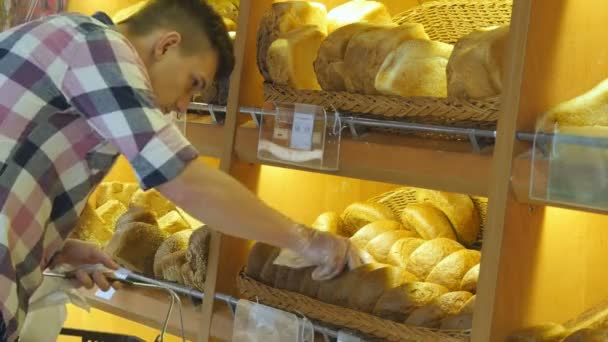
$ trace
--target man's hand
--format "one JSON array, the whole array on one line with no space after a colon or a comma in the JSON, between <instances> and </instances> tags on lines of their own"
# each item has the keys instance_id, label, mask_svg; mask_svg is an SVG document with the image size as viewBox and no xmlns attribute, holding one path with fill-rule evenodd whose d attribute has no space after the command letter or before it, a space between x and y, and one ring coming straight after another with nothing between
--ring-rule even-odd
<instances>
[{"instance_id":1,"label":"man's hand","mask_svg":"<svg viewBox=\"0 0 608 342\"><path fill-rule=\"evenodd\" d=\"M360 251L351 243L349 239L302 226L298 226L297 230L300 237L301 244L295 252L311 262L318 266L312 274L313 280L327 280L335 277L341 273L345 267L353 269L363 264L371 262L371 257L364 252Z\"/></svg>"},{"instance_id":2,"label":"man's hand","mask_svg":"<svg viewBox=\"0 0 608 342\"><path fill-rule=\"evenodd\" d=\"M119 265L117 264L95 244L73 239L68 239L65 243L63 248L56 256L51 267L63 264L78 266L89 264L101 264L106 267L113 270L118 269ZM93 288L96 284L103 292L109 290L110 284L102 272L96 272L91 275L83 270L78 270L73 273L79 285L89 289ZM111 286L115 288L120 288L120 283L115 283Z\"/></svg>"}]
</instances>

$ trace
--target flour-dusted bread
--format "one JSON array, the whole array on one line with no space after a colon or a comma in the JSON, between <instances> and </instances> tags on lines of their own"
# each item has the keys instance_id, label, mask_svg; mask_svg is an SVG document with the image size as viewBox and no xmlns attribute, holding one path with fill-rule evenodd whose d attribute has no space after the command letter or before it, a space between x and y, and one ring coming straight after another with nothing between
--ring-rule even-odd
<instances>
[{"instance_id":1,"label":"flour-dusted bread","mask_svg":"<svg viewBox=\"0 0 608 342\"><path fill-rule=\"evenodd\" d=\"M411 254L406 266L406 270L417 276L420 279L426 279L428 275L438 263L442 261L446 257L454 252L465 248L461 244L453 240L445 238L439 238L427 241L421 245Z\"/></svg>"},{"instance_id":2,"label":"flour-dusted bread","mask_svg":"<svg viewBox=\"0 0 608 342\"><path fill-rule=\"evenodd\" d=\"M567 336L567 330L560 324L550 322L548 323L542 324L522 329L514 332L507 337L505 341L508 342L557 342L562 341L563 338Z\"/></svg>"},{"instance_id":3,"label":"flour-dusted bread","mask_svg":"<svg viewBox=\"0 0 608 342\"><path fill-rule=\"evenodd\" d=\"M189 240L193 232L194 231L189 229L175 233L171 235L160 245L155 254L154 261L154 277L161 278L163 274L163 271L161 263L164 257L179 251L184 251L184 258L185 256L185 252L188 247Z\"/></svg>"},{"instance_id":4,"label":"flour-dusted bread","mask_svg":"<svg viewBox=\"0 0 608 342\"><path fill-rule=\"evenodd\" d=\"M331 33L344 26L354 23L387 24L392 23L392 18L388 10L381 2L371 1L354 0L345 3L330 10L327 16L328 22L328 32Z\"/></svg>"},{"instance_id":5,"label":"flour-dusted bread","mask_svg":"<svg viewBox=\"0 0 608 342\"><path fill-rule=\"evenodd\" d=\"M313 224L312 223L312 228L317 230L326 232L331 233L337 235L342 235L342 220L339 214L335 212L326 212L317 217L317 218Z\"/></svg>"},{"instance_id":6,"label":"flour-dusted bread","mask_svg":"<svg viewBox=\"0 0 608 342\"><path fill-rule=\"evenodd\" d=\"M378 71L375 78L375 89L380 93L387 95L395 95L407 97L422 96L445 98L447 93L446 69L453 46L445 43L427 40L416 39L406 41L388 54Z\"/></svg>"},{"instance_id":7,"label":"flour-dusted bread","mask_svg":"<svg viewBox=\"0 0 608 342\"><path fill-rule=\"evenodd\" d=\"M176 233L180 231L189 229L191 228L187 221L185 220L177 210L174 210L169 212L163 216L158 220L159 227L163 230L170 234Z\"/></svg>"},{"instance_id":8,"label":"flour-dusted bread","mask_svg":"<svg viewBox=\"0 0 608 342\"><path fill-rule=\"evenodd\" d=\"M437 191L433 190L419 189L416 194L418 201L424 203L428 203L440 209L448 218L453 227L459 242L468 247L477 241L478 235L481 229L481 221L480 216L470 196L464 194L460 194Z\"/></svg>"},{"instance_id":9,"label":"flour-dusted bread","mask_svg":"<svg viewBox=\"0 0 608 342\"><path fill-rule=\"evenodd\" d=\"M190 237L188 247L186 254L186 263L189 267L189 272L188 277L192 282L195 289L203 290L206 278L206 274L208 262L209 247L211 236L209 229L205 228L199 228L194 231Z\"/></svg>"},{"instance_id":10,"label":"flour-dusted bread","mask_svg":"<svg viewBox=\"0 0 608 342\"><path fill-rule=\"evenodd\" d=\"M474 266L479 264L481 256L480 252L475 250L462 249L452 253L439 262L431 271L425 281L441 285L452 291L460 290L461 281L466 273Z\"/></svg>"},{"instance_id":11,"label":"flour-dusted bread","mask_svg":"<svg viewBox=\"0 0 608 342\"><path fill-rule=\"evenodd\" d=\"M405 207L401 213L401 221L404 226L410 227L418 233L423 239L428 240L441 237L456 240L456 236L453 230L452 226L447 217L443 212L432 205L427 203L410 203Z\"/></svg>"},{"instance_id":12,"label":"flour-dusted bread","mask_svg":"<svg viewBox=\"0 0 608 342\"><path fill-rule=\"evenodd\" d=\"M408 40L417 39L429 39L421 24L407 23L393 28L385 28L375 29L355 34L351 39L346 50L344 60L344 81L346 89L351 92L366 94L378 94L375 85L376 76L386 57L400 45Z\"/></svg>"},{"instance_id":13,"label":"flour-dusted bread","mask_svg":"<svg viewBox=\"0 0 608 342\"><path fill-rule=\"evenodd\" d=\"M324 5L319 3L304 1L289 1L274 3L269 11L262 17L257 34L257 63L260 71L265 80L271 80L267 62L268 50L272 43L282 35L290 31L306 26L316 26L322 33L327 34L327 11Z\"/></svg>"},{"instance_id":14,"label":"flour-dusted bread","mask_svg":"<svg viewBox=\"0 0 608 342\"><path fill-rule=\"evenodd\" d=\"M139 185L136 183L110 182L103 182L97 187L96 192L96 207L98 208L102 206L107 202L111 200L116 200L122 203L126 207L128 206L132 196L136 191L140 189Z\"/></svg>"},{"instance_id":15,"label":"flour-dusted bread","mask_svg":"<svg viewBox=\"0 0 608 342\"><path fill-rule=\"evenodd\" d=\"M276 247L269 245L264 243L256 242L250 250L248 259L247 264L245 270L245 274L255 279L259 279L259 278L266 263L270 258L273 253L276 252Z\"/></svg>"},{"instance_id":16,"label":"flour-dusted bread","mask_svg":"<svg viewBox=\"0 0 608 342\"><path fill-rule=\"evenodd\" d=\"M306 26L284 33L271 44L267 52L267 67L270 78L275 84L286 85L295 89L320 89L313 66L319 48L326 35L316 26Z\"/></svg>"},{"instance_id":17,"label":"flour-dusted bread","mask_svg":"<svg viewBox=\"0 0 608 342\"><path fill-rule=\"evenodd\" d=\"M608 329L593 329L585 328L587 329L582 329L568 335L562 342L603 342L608 341Z\"/></svg>"},{"instance_id":18,"label":"flour-dusted bread","mask_svg":"<svg viewBox=\"0 0 608 342\"><path fill-rule=\"evenodd\" d=\"M463 306L458 314L448 316L441 321L440 329L445 330L467 330L472 329L472 325L476 295L473 295Z\"/></svg>"},{"instance_id":19,"label":"flour-dusted bread","mask_svg":"<svg viewBox=\"0 0 608 342\"><path fill-rule=\"evenodd\" d=\"M162 217L171 211L176 210L176 206L159 192L154 189L143 191L140 189L135 192L132 198L129 207L137 207L144 208L154 213L156 218L158 219Z\"/></svg>"},{"instance_id":20,"label":"flour-dusted bread","mask_svg":"<svg viewBox=\"0 0 608 342\"><path fill-rule=\"evenodd\" d=\"M356 285L349 295L348 303L348 307L357 310L365 312L372 313L377 302L384 292L399 286L405 283L416 281L418 280L415 276L401 268L390 266L386 266L361 275L358 280Z\"/></svg>"},{"instance_id":21,"label":"flour-dusted bread","mask_svg":"<svg viewBox=\"0 0 608 342\"><path fill-rule=\"evenodd\" d=\"M546 115L551 120L558 123L563 126L608 126L608 77L590 90L583 94L567 101L561 103L547 111ZM601 135L605 137L605 132Z\"/></svg>"},{"instance_id":22,"label":"flour-dusted bread","mask_svg":"<svg viewBox=\"0 0 608 342\"><path fill-rule=\"evenodd\" d=\"M314 62L314 68L317 78L319 84L322 89L328 91L345 91L346 87L344 83L345 74L344 65L344 58L348 44L354 35L363 32L384 27L394 27L397 25L389 24L383 26L367 23L358 22L341 27L330 33L328 37L321 43L317 57Z\"/></svg>"},{"instance_id":23,"label":"flour-dusted bread","mask_svg":"<svg viewBox=\"0 0 608 342\"><path fill-rule=\"evenodd\" d=\"M473 266L464 276L461 281L460 286L460 290L467 291L472 293L476 293L479 274L480 268L480 264L476 264L478 265Z\"/></svg>"},{"instance_id":24,"label":"flour-dusted bread","mask_svg":"<svg viewBox=\"0 0 608 342\"><path fill-rule=\"evenodd\" d=\"M360 229L366 225L373 222L383 220L396 220L395 214L391 210L391 209L381 204L375 203L369 203L355 202L347 207L342 214L343 230L347 237L351 237Z\"/></svg>"},{"instance_id":25,"label":"flour-dusted bread","mask_svg":"<svg viewBox=\"0 0 608 342\"><path fill-rule=\"evenodd\" d=\"M127 224L116 231L112 239L105 248L105 252L119 264L131 270L150 277L154 276L154 258L157 250L167 237L167 234L161 230L158 226L139 222L133 222Z\"/></svg>"},{"instance_id":26,"label":"flour-dusted bread","mask_svg":"<svg viewBox=\"0 0 608 342\"><path fill-rule=\"evenodd\" d=\"M100 246L104 246L113 237L113 231L110 226L105 223L90 203L87 203L85 206L73 231L70 237L77 239L94 243Z\"/></svg>"},{"instance_id":27,"label":"flour-dusted bread","mask_svg":"<svg viewBox=\"0 0 608 342\"><path fill-rule=\"evenodd\" d=\"M426 241L420 238L401 238L394 243L389 251L388 260L388 264L399 267L406 268L412 253Z\"/></svg>"},{"instance_id":28,"label":"flour-dusted bread","mask_svg":"<svg viewBox=\"0 0 608 342\"><path fill-rule=\"evenodd\" d=\"M380 317L398 322L402 322L416 309L427 305L440 296L448 292L446 288L436 284L425 282L409 282L384 292L374 307L373 314Z\"/></svg>"},{"instance_id":29,"label":"flour-dusted bread","mask_svg":"<svg viewBox=\"0 0 608 342\"><path fill-rule=\"evenodd\" d=\"M389 220L379 220L366 225L356 232L350 239L353 245L354 245L360 249L364 249L371 240L375 238L384 233L391 231L399 230L403 228L400 222Z\"/></svg>"},{"instance_id":30,"label":"flour-dusted bread","mask_svg":"<svg viewBox=\"0 0 608 342\"><path fill-rule=\"evenodd\" d=\"M389 259L389 254L392 247L395 242L403 238L415 238L419 236L416 233L408 230L393 230L381 234L373 239L366 245L365 250L377 261L381 263L388 263Z\"/></svg>"},{"instance_id":31,"label":"flour-dusted bread","mask_svg":"<svg viewBox=\"0 0 608 342\"><path fill-rule=\"evenodd\" d=\"M503 71L505 62L509 32L509 25L504 26L483 28L472 32L458 41L455 46L447 67L447 80L448 96L456 98L467 98L476 99L499 95L502 91L503 85Z\"/></svg>"},{"instance_id":32,"label":"flour-dusted bread","mask_svg":"<svg viewBox=\"0 0 608 342\"><path fill-rule=\"evenodd\" d=\"M472 297L471 293L464 291L458 291L454 292L448 292L438 297L430 303L413 311L410 316L406 319L405 323L411 325L430 328L439 328L443 319L449 316L458 314L467 301Z\"/></svg>"}]
</instances>

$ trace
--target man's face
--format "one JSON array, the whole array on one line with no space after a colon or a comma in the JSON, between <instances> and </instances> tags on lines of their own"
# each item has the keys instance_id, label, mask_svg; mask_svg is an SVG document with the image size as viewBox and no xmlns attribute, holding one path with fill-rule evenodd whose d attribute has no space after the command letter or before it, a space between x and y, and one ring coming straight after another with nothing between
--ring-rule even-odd
<instances>
[{"instance_id":1,"label":"man's face","mask_svg":"<svg viewBox=\"0 0 608 342\"><path fill-rule=\"evenodd\" d=\"M201 48L201 51L191 54L185 54L180 46L181 38L178 33L174 33L163 37L156 45L152 62L147 64L149 74L158 105L165 114L172 111L185 112L194 94L212 85L218 65L218 54L213 48Z\"/></svg>"}]
</instances>

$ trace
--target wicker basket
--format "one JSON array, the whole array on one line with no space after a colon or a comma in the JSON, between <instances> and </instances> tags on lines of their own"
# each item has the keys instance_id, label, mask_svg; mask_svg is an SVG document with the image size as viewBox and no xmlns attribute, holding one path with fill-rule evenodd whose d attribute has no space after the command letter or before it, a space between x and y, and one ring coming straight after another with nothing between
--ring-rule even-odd
<instances>
[{"instance_id":1,"label":"wicker basket","mask_svg":"<svg viewBox=\"0 0 608 342\"><path fill-rule=\"evenodd\" d=\"M496 124L500 107L500 96L474 100L468 100L422 97L407 97L358 94L354 93L308 90L298 90L266 82L264 86L265 100L279 103L304 103L336 108L341 111L370 114L377 118L384 118L394 120L407 120L411 122L478 128L493 128ZM483 1L461 0L439 1L428 2L395 16L394 21L399 24L409 22L422 23L431 39L453 44L461 37L477 29L495 25L509 24L511 16L512 0L487 0Z\"/></svg>"},{"instance_id":2,"label":"wicker basket","mask_svg":"<svg viewBox=\"0 0 608 342\"><path fill-rule=\"evenodd\" d=\"M453 331L430 329L410 326L387 320L365 313L325 303L300 294L284 290L280 290L266 285L251 278L242 272L237 280L237 284L242 296L252 301L256 301L266 305L290 312L303 315L310 319L322 322L332 326L349 329L364 334L367 340L399 341L408 342L457 342L469 340L470 331Z\"/></svg>"},{"instance_id":3,"label":"wicker basket","mask_svg":"<svg viewBox=\"0 0 608 342\"><path fill-rule=\"evenodd\" d=\"M410 326L383 319L373 315L329 304L317 300L301 294L274 288L259 282L242 273L237 280L237 284L242 295L249 300L259 301L264 304L294 313L302 314L311 319L323 322L330 325L354 330L373 338L390 341L469 341L470 331L453 331L430 329ZM399 214L407 204L416 202L416 188L407 188L403 187L381 194L367 201L383 204L392 210L395 214ZM471 197L482 219L482 230L486 220L487 208L487 199L479 197ZM481 248L481 234L480 232L479 241L473 248Z\"/></svg>"}]
</instances>

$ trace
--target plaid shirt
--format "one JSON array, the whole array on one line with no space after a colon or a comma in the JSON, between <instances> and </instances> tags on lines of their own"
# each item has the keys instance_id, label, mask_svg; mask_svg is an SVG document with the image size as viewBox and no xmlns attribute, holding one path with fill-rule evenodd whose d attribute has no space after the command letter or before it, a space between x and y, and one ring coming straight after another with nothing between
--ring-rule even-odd
<instances>
[{"instance_id":1,"label":"plaid shirt","mask_svg":"<svg viewBox=\"0 0 608 342\"><path fill-rule=\"evenodd\" d=\"M110 27L92 18L74 14L64 14L31 22L0 34L0 306L11 340L15 339L28 307L28 299L42 282L42 272L70 234L91 192L109 170L120 153L124 154L133 166L144 190L169 181L180 173L188 162L197 157L197 152L156 107L146 69L134 49L126 39Z\"/></svg>"}]
</instances>

